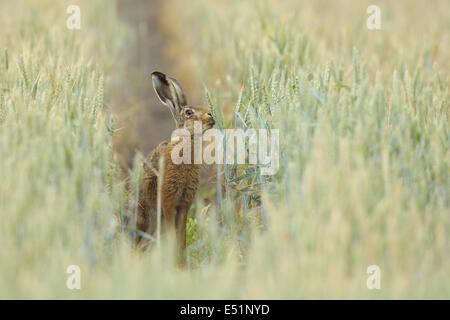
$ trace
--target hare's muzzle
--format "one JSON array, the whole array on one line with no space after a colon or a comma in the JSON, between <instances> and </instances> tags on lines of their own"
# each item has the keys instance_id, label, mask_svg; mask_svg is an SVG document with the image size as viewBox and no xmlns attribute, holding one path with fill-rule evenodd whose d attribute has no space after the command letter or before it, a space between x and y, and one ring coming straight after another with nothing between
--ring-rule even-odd
<instances>
[{"instance_id":1,"label":"hare's muzzle","mask_svg":"<svg viewBox=\"0 0 450 320\"><path fill-rule=\"evenodd\" d=\"M210 129L215 126L215 121L212 116L211 113L207 112L203 117L203 123L204 129Z\"/></svg>"}]
</instances>

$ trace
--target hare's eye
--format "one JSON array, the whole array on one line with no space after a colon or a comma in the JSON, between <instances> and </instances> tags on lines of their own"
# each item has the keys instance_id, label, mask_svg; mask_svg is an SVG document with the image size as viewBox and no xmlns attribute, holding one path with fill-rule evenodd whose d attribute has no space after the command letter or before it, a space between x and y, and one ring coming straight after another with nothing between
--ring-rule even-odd
<instances>
[{"instance_id":1,"label":"hare's eye","mask_svg":"<svg viewBox=\"0 0 450 320\"><path fill-rule=\"evenodd\" d=\"M185 111L185 113L187 116L191 116L194 112L192 110L188 109Z\"/></svg>"},{"instance_id":2,"label":"hare's eye","mask_svg":"<svg viewBox=\"0 0 450 320\"><path fill-rule=\"evenodd\" d=\"M207 115L212 118L212 116L211 112L208 112Z\"/></svg>"}]
</instances>

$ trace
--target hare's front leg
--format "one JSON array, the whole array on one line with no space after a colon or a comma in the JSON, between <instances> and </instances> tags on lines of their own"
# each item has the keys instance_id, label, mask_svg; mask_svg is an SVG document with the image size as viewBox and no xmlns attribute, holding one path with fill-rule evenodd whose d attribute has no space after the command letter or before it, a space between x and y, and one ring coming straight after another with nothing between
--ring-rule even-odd
<instances>
[{"instance_id":1,"label":"hare's front leg","mask_svg":"<svg viewBox=\"0 0 450 320\"><path fill-rule=\"evenodd\" d=\"M186 247L186 231L187 217L190 205L189 206L183 205L177 208L176 217L177 242L179 247L180 252L184 251Z\"/></svg>"},{"instance_id":2,"label":"hare's front leg","mask_svg":"<svg viewBox=\"0 0 450 320\"><path fill-rule=\"evenodd\" d=\"M176 225L175 224L176 221L175 218L176 209L174 203L172 199L167 199L167 198L163 200L162 206L162 210L163 212L165 225L166 225L168 230L175 230Z\"/></svg>"},{"instance_id":3,"label":"hare's front leg","mask_svg":"<svg viewBox=\"0 0 450 320\"><path fill-rule=\"evenodd\" d=\"M166 163L166 168L164 174L164 179L162 187L162 208L165 222L169 230L175 230L176 224L176 210L179 204L182 194L183 186L180 182L181 179L178 173L178 166L173 164L169 160Z\"/></svg>"},{"instance_id":4,"label":"hare's front leg","mask_svg":"<svg viewBox=\"0 0 450 320\"><path fill-rule=\"evenodd\" d=\"M193 202L198 188L199 182L199 174L198 167L194 166L190 168L190 169L187 181L188 181L183 190L183 195L182 193L180 204L177 209L176 215L177 225L177 233L179 246L181 253L186 247L186 232L187 216L191 206Z\"/></svg>"}]
</instances>

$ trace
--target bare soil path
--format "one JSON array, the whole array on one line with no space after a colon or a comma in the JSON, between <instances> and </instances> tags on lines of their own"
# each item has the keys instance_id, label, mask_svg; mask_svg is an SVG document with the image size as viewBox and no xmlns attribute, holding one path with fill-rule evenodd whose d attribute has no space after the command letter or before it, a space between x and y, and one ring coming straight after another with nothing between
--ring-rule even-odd
<instances>
[{"instance_id":1,"label":"bare soil path","mask_svg":"<svg viewBox=\"0 0 450 320\"><path fill-rule=\"evenodd\" d=\"M176 38L180 35L172 32L182 32L175 27L166 31L167 25L172 26L171 19L177 19L176 15L168 14L164 9L164 0L118 0L118 15L131 26L137 38L127 49L127 66L114 81L112 96L113 110L117 120L117 126L119 130L115 133L113 143L116 155L125 174L133 167L133 161L137 151L145 157L162 141L169 140L174 129L174 122L169 111L157 98L152 87L150 75L155 69L169 74L180 80L187 95L188 102L194 104L199 103L202 96L194 76L193 66L186 58L188 54L183 46L178 43ZM202 170L201 178L202 184L206 184L210 187L216 187L214 166L205 166ZM165 24L161 23L165 18ZM177 53L182 50L182 54Z\"/></svg>"},{"instance_id":2,"label":"bare soil path","mask_svg":"<svg viewBox=\"0 0 450 320\"><path fill-rule=\"evenodd\" d=\"M174 126L170 113L158 100L153 91L150 76L152 71L157 70L168 72L170 64L164 55L167 36L160 25L162 0L118 0L118 15L131 26L138 40L128 49L127 66L119 82L115 84L112 96L114 109L118 122L118 131L115 137L114 146L119 157L119 161L124 169L131 168L135 152L139 151L145 156L160 142L169 138Z\"/></svg>"}]
</instances>

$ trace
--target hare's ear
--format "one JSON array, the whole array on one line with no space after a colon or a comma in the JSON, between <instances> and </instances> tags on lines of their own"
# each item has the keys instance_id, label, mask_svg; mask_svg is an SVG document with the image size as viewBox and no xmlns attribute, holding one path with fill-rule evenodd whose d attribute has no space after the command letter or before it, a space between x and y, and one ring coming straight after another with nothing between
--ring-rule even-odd
<instances>
[{"instance_id":1,"label":"hare's ear","mask_svg":"<svg viewBox=\"0 0 450 320\"><path fill-rule=\"evenodd\" d=\"M178 111L187 104L187 102L182 88L178 81L172 78L167 77L166 75L160 72L156 71L152 73L152 80L153 86L161 102L165 104L171 108L171 110Z\"/></svg>"},{"instance_id":2,"label":"hare's ear","mask_svg":"<svg viewBox=\"0 0 450 320\"><path fill-rule=\"evenodd\" d=\"M177 99L181 107L187 106L187 100L185 96L184 91L180 84L176 79L169 77L175 89L177 97Z\"/></svg>"}]
</instances>

